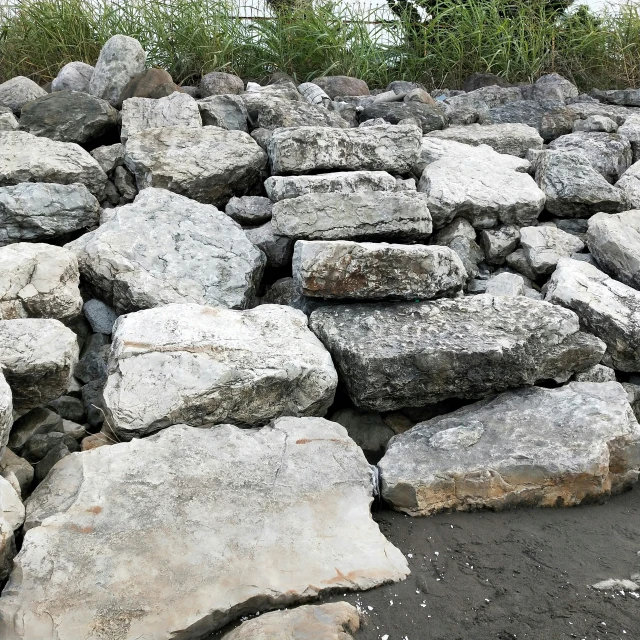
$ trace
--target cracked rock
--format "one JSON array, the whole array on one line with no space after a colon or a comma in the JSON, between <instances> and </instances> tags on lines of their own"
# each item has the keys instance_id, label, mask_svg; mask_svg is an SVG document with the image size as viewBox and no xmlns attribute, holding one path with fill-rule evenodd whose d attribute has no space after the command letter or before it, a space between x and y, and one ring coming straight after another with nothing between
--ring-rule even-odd
<instances>
[{"instance_id":1,"label":"cracked rock","mask_svg":"<svg viewBox=\"0 0 640 640\"><path fill-rule=\"evenodd\" d=\"M521 227L520 232L520 241L525 257L536 276L547 275L553 272L559 260L563 257L568 257L583 250L585 246L583 241L578 237L553 226L536 226L532 227Z\"/></svg>"}]
</instances>

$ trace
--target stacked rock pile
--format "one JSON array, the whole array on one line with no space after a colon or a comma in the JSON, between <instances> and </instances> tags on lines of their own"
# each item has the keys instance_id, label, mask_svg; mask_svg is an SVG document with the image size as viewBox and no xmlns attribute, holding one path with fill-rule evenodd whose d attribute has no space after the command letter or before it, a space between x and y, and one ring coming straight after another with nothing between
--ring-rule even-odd
<instances>
[{"instance_id":1,"label":"stacked rock pile","mask_svg":"<svg viewBox=\"0 0 640 640\"><path fill-rule=\"evenodd\" d=\"M417 517L451 509L574 505L618 493L637 482L640 462L640 89L583 93L556 73L517 88L487 74L475 74L462 91L433 92L403 81L375 93L355 77L323 77L300 86L282 75L263 87L226 73L207 73L197 87L178 87L166 71L146 68L146 55L137 40L114 35L93 67L77 61L64 66L48 91L22 76L0 84L0 581L7 580L0 601L0 637L4 640L157 640L201 638L246 614L297 605L333 590L363 590L407 577L407 560L383 536L369 514L376 490L391 507ZM358 631L359 615L350 605L339 603L269 613L228 632L227 639L264 637L346 638Z\"/></svg>"}]
</instances>

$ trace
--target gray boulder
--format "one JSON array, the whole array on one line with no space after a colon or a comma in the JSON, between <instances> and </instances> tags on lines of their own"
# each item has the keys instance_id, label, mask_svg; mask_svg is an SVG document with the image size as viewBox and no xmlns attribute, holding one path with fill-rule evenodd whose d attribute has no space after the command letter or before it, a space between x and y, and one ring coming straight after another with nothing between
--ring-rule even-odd
<instances>
[{"instance_id":1,"label":"gray boulder","mask_svg":"<svg viewBox=\"0 0 640 640\"><path fill-rule=\"evenodd\" d=\"M272 221L269 221L259 226L244 229L245 234L252 243L265 254L267 261L267 266L275 268L281 268L286 267L290 264L294 247L294 240L288 237L279 235L274 232Z\"/></svg>"},{"instance_id":2,"label":"gray boulder","mask_svg":"<svg viewBox=\"0 0 640 640\"><path fill-rule=\"evenodd\" d=\"M298 239L325 240L378 240L418 242L427 238L431 234L432 224L426 195L415 192L382 192L365 191L352 193L312 193L293 199L282 200L274 204L272 211L273 230L278 234Z\"/></svg>"},{"instance_id":3,"label":"gray boulder","mask_svg":"<svg viewBox=\"0 0 640 640\"><path fill-rule=\"evenodd\" d=\"M0 84L0 106L6 107L10 109L17 115L19 115L23 106L28 103L41 97L47 95L47 92L32 80L23 76L18 76Z\"/></svg>"},{"instance_id":4,"label":"gray boulder","mask_svg":"<svg viewBox=\"0 0 640 640\"><path fill-rule=\"evenodd\" d=\"M542 102L534 100L520 100L492 107L487 111L481 111L479 118L479 122L483 124L493 124L518 123L527 125L538 130L542 135L548 126L548 122L543 122L548 114L554 114L554 118L562 117L563 112L566 113L564 103L556 101L550 102Z\"/></svg>"},{"instance_id":5,"label":"gray boulder","mask_svg":"<svg viewBox=\"0 0 640 640\"><path fill-rule=\"evenodd\" d=\"M640 208L640 161L636 162L627 170L616 184L616 188L623 192L628 207L632 209L636 209ZM600 211L606 211L606 209L600 209Z\"/></svg>"},{"instance_id":6,"label":"gray boulder","mask_svg":"<svg viewBox=\"0 0 640 640\"><path fill-rule=\"evenodd\" d=\"M475 278L479 272L478 264L482 261L484 256L482 251L476 242L476 231L468 221L463 218L455 218L452 222L441 229L431 239L430 243L433 245L439 245L448 247L454 251L459 257L463 264L469 278Z\"/></svg>"},{"instance_id":7,"label":"gray boulder","mask_svg":"<svg viewBox=\"0 0 640 640\"><path fill-rule=\"evenodd\" d=\"M384 452L389 441L395 434L394 430L387 424L380 413L360 411L352 408L345 408L337 411L330 417L331 421L340 424L345 427L350 437L367 453L374 454Z\"/></svg>"},{"instance_id":8,"label":"gray boulder","mask_svg":"<svg viewBox=\"0 0 640 640\"><path fill-rule=\"evenodd\" d=\"M640 324L640 292L609 277L595 267L585 262L562 258L549 282L545 300L572 310L578 315L582 327L605 342L608 348L602 362L620 371L633 372L640 372L640 333L637 328Z\"/></svg>"},{"instance_id":9,"label":"gray boulder","mask_svg":"<svg viewBox=\"0 0 640 640\"><path fill-rule=\"evenodd\" d=\"M18 456L7 447L4 451L2 458L0 458L0 475L11 484L19 496L27 495L32 483L34 475L33 467L25 460ZM10 394L10 390L7 384L6 392Z\"/></svg>"},{"instance_id":10,"label":"gray boulder","mask_svg":"<svg viewBox=\"0 0 640 640\"><path fill-rule=\"evenodd\" d=\"M591 115L585 119L576 121L573 128L573 132L585 131L588 132L597 132L616 133L618 129L617 123L609 117L600 115Z\"/></svg>"},{"instance_id":11,"label":"gray boulder","mask_svg":"<svg viewBox=\"0 0 640 640\"><path fill-rule=\"evenodd\" d=\"M239 131L228 131L213 127L196 128L174 127L154 128L132 134L128 139L125 148L125 164L136 178L138 189L153 187L164 188L204 203L222 206L232 195L243 195L258 187L266 170L267 156L249 135Z\"/></svg>"},{"instance_id":12,"label":"gray boulder","mask_svg":"<svg viewBox=\"0 0 640 640\"><path fill-rule=\"evenodd\" d=\"M14 131L19 129L19 122L9 109L8 111L0 113L0 131Z\"/></svg>"},{"instance_id":13,"label":"gray boulder","mask_svg":"<svg viewBox=\"0 0 640 640\"><path fill-rule=\"evenodd\" d=\"M326 127L349 128L349 124L338 112L315 106L305 101L296 101L272 95L264 95L260 93L244 93L242 97L250 121L254 127L272 130L283 127L322 126Z\"/></svg>"},{"instance_id":14,"label":"gray boulder","mask_svg":"<svg viewBox=\"0 0 640 640\"><path fill-rule=\"evenodd\" d=\"M112 308L108 306L103 302L97 299L91 299L83 304L83 312L92 329L96 333L101 333L107 335L112 333L113 326L118 316Z\"/></svg>"},{"instance_id":15,"label":"gray boulder","mask_svg":"<svg viewBox=\"0 0 640 640\"><path fill-rule=\"evenodd\" d=\"M492 85L493 86L483 87L467 93L463 93L446 99L445 103L455 110L465 108L471 108L477 110L482 110L522 100L522 92L520 87L503 87Z\"/></svg>"},{"instance_id":16,"label":"gray boulder","mask_svg":"<svg viewBox=\"0 0 640 640\"><path fill-rule=\"evenodd\" d=\"M307 318L300 312L284 306L264 305L244 312L188 304L165 306L124 316L116 322L107 383L103 391L111 429L124 440L145 435L186 420L194 425L229 423L253 426L263 425L273 418L285 415L308 416L323 415L332 403L337 383L337 376L329 354L307 327Z\"/></svg>"},{"instance_id":17,"label":"gray boulder","mask_svg":"<svg viewBox=\"0 0 640 640\"><path fill-rule=\"evenodd\" d=\"M555 73L542 75L534 84L532 90L532 98L539 101L557 100L562 101L572 98L577 98L579 94L578 88L572 83L559 74Z\"/></svg>"},{"instance_id":18,"label":"gray boulder","mask_svg":"<svg viewBox=\"0 0 640 640\"><path fill-rule=\"evenodd\" d=\"M268 152L273 174L301 174L326 171L362 170L387 171L400 174L407 173L417 161L420 147L421 131L416 125L393 125L389 124L353 129L341 129L321 127L305 127L280 129L275 131L268 144Z\"/></svg>"},{"instance_id":19,"label":"gray boulder","mask_svg":"<svg viewBox=\"0 0 640 640\"><path fill-rule=\"evenodd\" d=\"M5 478L0 477L0 521L8 522L14 532L21 528L25 519L25 508L20 498L19 494Z\"/></svg>"},{"instance_id":20,"label":"gray boulder","mask_svg":"<svg viewBox=\"0 0 640 640\"><path fill-rule=\"evenodd\" d=\"M27 412L18 418L15 422L11 431L9 440L7 444L9 448L20 453L22 449L30 439L37 435L58 431L62 428L62 420L60 416L48 409L38 407Z\"/></svg>"},{"instance_id":21,"label":"gray boulder","mask_svg":"<svg viewBox=\"0 0 640 640\"><path fill-rule=\"evenodd\" d=\"M234 220L240 224L252 226L253 225L259 225L269 221L272 215L272 201L268 198L257 196L244 196L242 197L232 197L227 204L225 209L225 213Z\"/></svg>"},{"instance_id":22,"label":"gray boulder","mask_svg":"<svg viewBox=\"0 0 640 640\"><path fill-rule=\"evenodd\" d=\"M381 243L360 243L344 241L320 242L297 241L295 245L293 260L293 277L298 293L307 296L334 299L376 300L395 299L410 300L454 296L462 290L467 278L467 274L461 260L453 250L447 247L419 245L404 245Z\"/></svg>"},{"instance_id":23,"label":"gray boulder","mask_svg":"<svg viewBox=\"0 0 640 640\"><path fill-rule=\"evenodd\" d=\"M234 95L213 95L198 101L197 103L204 126L215 126L230 130L237 130L248 132L248 114L244 102L240 96Z\"/></svg>"},{"instance_id":24,"label":"gray boulder","mask_svg":"<svg viewBox=\"0 0 640 640\"><path fill-rule=\"evenodd\" d=\"M640 427L631 410L625 390L619 383L572 383L558 389L533 388L511 391L420 424L392 440L386 454L379 464L383 497L396 509L414 516L429 515L446 510L470 511L480 508L502 509L517 506L572 506L618 493L637 481L640 464Z\"/></svg>"},{"instance_id":25,"label":"gray boulder","mask_svg":"<svg viewBox=\"0 0 640 640\"><path fill-rule=\"evenodd\" d=\"M640 89L632 89L616 90L599 91L595 90L592 93L596 98L612 104L625 106L640 107Z\"/></svg>"},{"instance_id":26,"label":"gray boulder","mask_svg":"<svg viewBox=\"0 0 640 640\"><path fill-rule=\"evenodd\" d=\"M595 383L612 382L616 382L616 373L612 368L599 364L600 365L595 365L589 369L581 373L575 374L572 381L581 382L591 382Z\"/></svg>"},{"instance_id":27,"label":"gray boulder","mask_svg":"<svg viewBox=\"0 0 640 640\"><path fill-rule=\"evenodd\" d=\"M146 53L139 42L133 38L119 34L111 37L102 48L89 84L89 93L99 98L106 100L114 106L118 104L121 93L130 80L145 71Z\"/></svg>"},{"instance_id":28,"label":"gray boulder","mask_svg":"<svg viewBox=\"0 0 640 640\"><path fill-rule=\"evenodd\" d=\"M486 285L485 294L495 296L518 296L525 295L525 280L521 275L507 272L502 272L489 278Z\"/></svg>"},{"instance_id":29,"label":"gray boulder","mask_svg":"<svg viewBox=\"0 0 640 640\"><path fill-rule=\"evenodd\" d=\"M120 143L109 145L101 146L94 149L90 152L92 157L94 157L104 171L111 177L116 168L123 165L124 161L124 146Z\"/></svg>"},{"instance_id":30,"label":"gray boulder","mask_svg":"<svg viewBox=\"0 0 640 640\"><path fill-rule=\"evenodd\" d=\"M241 78L232 74L221 72L212 72L202 76L199 86L200 94L202 98L214 95L235 94L241 94L244 90L244 83Z\"/></svg>"},{"instance_id":31,"label":"gray boulder","mask_svg":"<svg viewBox=\"0 0 640 640\"><path fill-rule=\"evenodd\" d=\"M132 204L116 208L112 217L98 228L67 245L77 256L82 275L103 300L112 306L118 314L175 302L189 302L233 308L244 308L252 298L259 283L266 259L246 237L238 224L211 205L205 205L162 189L144 189Z\"/></svg>"},{"instance_id":32,"label":"gray boulder","mask_svg":"<svg viewBox=\"0 0 640 640\"><path fill-rule=\"evenodd\" d=\"M312 82L320 87L327 93L332 100L339 96L367 96L371 94L368 86L365 81L354 77L346 76L323 76L312 79Z\"/></svg>"},{"instance_id":33,"label":"gray boulder","mask_svg":"<svg viewBox=\"0 0 640 640\"><path fill-rule=\"evenodd\" d=\"M361 122L371 119L381 118L387 122L394 124L398 124L403 120L407 118L414 118L420 125L424 134L438 130L444 129L449 125L449 121L445 111L439 106L433 106L415 101L404 102L375 103L364 108L359 117Z\"/></svg>"},{"instance_id":34,"label":"gray boulder","mask_svg":"<svg viewBox=\"0 0 640 640\"><path fill-rule=\"evenodd\" d=\"M312 312L310 326L330 351L351 399L357 407L375 411L384 411L435 403L448 398L475 399L516 386L534 385L538 380L566 381L575 373L600 362L606 347L599 339L580 331L578 317L572 312L548 303L523 297L497 297L478 295L453 300L385 305L345 305L327 306Z\"/></svg>"},{"instance_id":35,"label":"gray boulder","mask_svg":"<svg viewBox=\"0 0 640 640\"><path fill-rule=\"evenodd\" d=\"M554 226L540 226L524 227L520 229L520 241L525 257L534 273L538 276L547 275L553 272L559 260L564 257L568 257L583 250L585 246L581 239Z\"/></svg>"},{"instance_id":36,"label":"gray boulder","mask_svg":"<svg viewBox=\"0 0 640 640\"><path fill-rule=\"evenodd\" d=\"M518 247L520 240L520 232L518 227L514 225L504 225L495 229L483 230L481 233L481 244L484 250L486 262L493 265L500 265L504 264L506 257Z\"/></svg>"},{"instance_id":37,"label":"gray boulder","mask_svg":"<svg viewBox=\"0 0 640 640\"><path fill-rule=\"evenodd\" d=\"M83 62L75 61L67 64L62 67L52 82L51 88L52 92L65 91L74 91L88 93L90 82L94 72L94 67Z\"/></svg>"},{"instance_id":38,"label":"gray boulder","mask_svg":"<svg viewBox=\"0 0 640 640\"><path fill-rule=\"evenodd\" d=\"M3 374L0 372L0 469L1 475L5 475L7 464L4 458L6 450L6 446L9 439L9 435L13 424L13 409L12 392Z\"/></svg>"},{"instance_id":39,"label":"gray boulder","mask_svg":"<svg viewBox=\"0 0 640 640\"><path fill-rule=\"evenodd\" d=\"M624 122L618 129L618 134L622 137L628 140L631 146L634 164L640 160L640 114L634 114L625 118Z\"/></svg>"}]
</instances>

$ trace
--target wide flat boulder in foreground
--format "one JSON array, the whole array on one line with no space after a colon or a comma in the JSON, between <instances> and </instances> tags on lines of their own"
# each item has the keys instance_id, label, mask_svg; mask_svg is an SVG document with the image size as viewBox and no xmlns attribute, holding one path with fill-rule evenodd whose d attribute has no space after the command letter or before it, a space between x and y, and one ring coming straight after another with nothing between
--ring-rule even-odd
<instances>
[{"instance_id":1,"label":"wide flat boulder in foreground","mask_svg":"<svg viewBox=\"0 0 640 640\"><path fill-rule=\"evenodd\" d=\"M337 379L330 355L307 326L307 317L301 312L285 306L265 305L246 311L235 311L192 304L173 304L123 316L114 325L108 380L103 394L113 430L123 439L146 435L180 422L196 425L231 423L247 426L260 426L274 418L287 415L302 416L324 415L333 400Z\"/></svg>"},{"instance_id":2,"label":"wide flat boulder in foreground","mask_svg":"<svg viewBox=\"0 0 640 640\"><path fill-rule=\"evenodd\" d=\"M619 492L637 481L640 465L640 427L629 404L625 389L617 382L595 383L574 382L557 389L533 388L511 391L417 425L407 432L393 438L380 465L383 497L397 509L413 515L429 515L445 510L501 509L516 506L571 506Z\"/></svg>"},{"instance_id":3,"label":"wide flat boulder in foreground","mask_svg":"<svg viewBox=\"0 0 640 640\"><path fill-rule=\"evenodd\" d=\"M359 408L377 411L388 411L405 407L417 407L451 398L475 399L513 387L532 385L541 380L567 381L574 372L582 371L599 362L605 350L605 344L590 334L580 332L577 314L548 303L526 298L479 295L457 299L418 303L337 305L318 309L311 315L310 326L330 351L351 399Z\"/></svg>"},{"instance_id":4,"label":"wide flat boulder in foreground","mask_svg":"<svg viewBox=\"0 0 640 640\"><path fill-rule=\"evenodd\" d=\"M76 640L93 637L103 640L181 640L202 638L239 616L293 604L329 591L363 590L405 578L409 571L403 555L383 537L368 510L373 497L370 468L363 454L341 426L321 419L286 418L256 432L225 425L203 430L179 424L155 436L68 456L58 464L27 502L27 533L12 576L0 600L0 636L5 640Z\"/></svg>"}]
</instances>

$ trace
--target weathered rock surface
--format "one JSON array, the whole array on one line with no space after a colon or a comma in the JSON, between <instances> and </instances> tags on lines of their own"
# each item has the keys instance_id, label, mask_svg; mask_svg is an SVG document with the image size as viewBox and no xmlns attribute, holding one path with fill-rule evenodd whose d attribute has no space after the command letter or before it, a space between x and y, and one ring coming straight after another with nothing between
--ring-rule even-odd
<instances>
[{"instance_id":1,"label":"weathered rock surface","mask_svg":"<svg viewBox=\"0 0 640 640\"><path fill-rule=\"evenodd\" d=\"M415 125L393 125L389 124L353 129L341 129L321 127L304 127L276 130L268 143L268 152L273 174L303 174L312 172L360 170L387 171L400 174L407 173L417 160L420 148L421 130Z\"/></svg>"},{"instance_id":2,"label":"weathered rock surface","mask_svg":"<svg viewBox=\"0 0 640 640\"><path fill-rule=\"evenodd\" d=\"M264 185L269 198L274 202L290 198L294 198L312 193L352 193L364 191L396 191L396 179L385 171L346 171L313 175L297 176L271 176L265 181Z\"/></svg>"},{"instance_id":3,"label":"weathered rock surface","mask_svg":"<svg viewBox=\"0 0 640 640\"><path fill-rule=\"evenodd\" d=\"M499 265L504 264L506 257L516 249L520 241L520 232L518 227L514 225L504 225L495 229L483 230L481 233L481 243L484 250L487 263L494 265Z\"/></svg>"},{"instance_id":4,"label":"weathered rock surface","mask_svg":"<svg viewBox=\"0 0 640 640\"><path fill-rule=\"evenodd\" d=\"M610 273L617 279L626 284L640 290L640 210L631 210L613 215L599 213L589 219L589 225L586 237L586 243L590 251L604 270Z\"/></svg>"},{"instance_id":5,"label":"weathered rock surface","mask_svg":"<svg viewBox=\"0 0 640 640\"><path fill-rule=\"evenodd\" d=\"M16 319L0 321L0 363L6 379L12 391L14 410L24 410L43 405L64 394L68 385L73 367L78 358L79 353L76 335L59 321L51 319Z\"/></svg>"},{"instance_id":6,"label":"weathered rock surface","mask_svg":"<svg viewBox=\"0 0 640 640\"><path fill-rule=\"evenodd\" d=\"M225 213L234 220L240 224L252 226L263 224L271 219L272 211L272 201L268 198L257 196L244 196L240 198L234 197L230 199L225 208Z\"/></svg>"},{"instance_id":7,"label":"weathered rock surface","mask_svg":"<svg viewBox=\"0 0 640 640\"><path fill-rule=\"evenodd\" d=\"M455 300L442 300L417 304L341 305L322 307L311 315L310 326L330 351L351 399L358 408L380 411L430 404L449 398L477 398L512 387L530 385L540 380L566 381L574 373L599 363L606 346L598 339L579 330L578 317L572 312L544 302L521 297L496 297L479 295Z\"/></svg>"},{"instance_id":8,"label":"weathered rock surface","mask_svg":"<svg viewBox=\"0 0 640 640\"><path fill-rule=\"evenodd\" d=\"M395 434L394 430L385 421L380 413L360 411L356 409L348 408L338 410L338 411L331 415L330 420L344 426L350 436L365 452L374 453L379 453L384 451L389 441Z\"/></svg>"},{"instance_id":9,"label":"weathered rock surface","mask_svg":"<svg viewBox=\"0 0 640 640\"><path fill-rule=\"evenodd\" d=\"M293 199L285 199L274 204L272 211L272 222L274 230L277 234L299 239L338 240L391 240L417 242L425 239L431 234L432 224L426 196L415 192L379 192L365 191L352 193L312 193Z\"/></svg>"},{"instance_id":10,"label":"weathered rock surface","mask_svg":"<svg viewBox=\"0 0 640 640\"><path fill-rule=\"evenodd\" d=\"M559 74L554 73L544 75L537 79L533 86L532 97L536 100L540 101L549 100L558 100L563 101L572 98L577 98L579 94L579 90L575 85Z\"/></svg>"},{"instance_id":11,"label":"weathered rock surface","mask_svg":"<svg viewBox=\"0 0 640 640\"><path fill-rule=\"evenodd\" d=\"M102 48L89 84L89 93L99 98L106 100L113 105L118 105L121 93L130 80L145 71L146 53L138 41L133 38L119 34L111 37Z\"/></svg>"},{"instance_id":12,"label":"weathered rock surface","mask_svg":"<svg viewBox=\"0 0 640 640\"><path fill-rule=\"evenodd\" d=\"M140 74L133 77L124 87L118 99L119 105L123 104L125 100L135 97L142 98L158 98L165 97L170 94L179 89L173 82L173 78L166 70L157 68L150 68Z\"/></svg>"},{"instance_id":13,"label":"weathered rock surface","mask_svg":"<svg viewBox=\"0 0 640 640\"><path fill-rule=\"evenodd\" d=\"M537 129L542 135L546 127L544 122L545 116L552 114L558 115L562 113L565 107L563 102L555 101L519 100L491 107L488 111L481 110L479 116L479 121L483 124L494 124L517 123L524 124Z\"/></svg>"},{"instance_id":14,"label":"weathered rock surface","mask_svg":"<svg viewBox=\"0 0 640 640\"><path fill-rule=\"evenodd\" d=\"M420 245L404 245L381 243L360 243L344 241L320 242L297 241L293 256L293 278L298 291L301 295L325 298L367 300L401 299L405 300L426 299L454 295L461 291L467 279L467 273L458 255L449 247Z\"/></svg>"},{"instance_id":15,"label":"weathered rock surface","mask_svg":"<svg viewBox=\"0 0 640 640\"><path fill-rule=\"evenodd\" d=\"M68 320L79 314L82 307L82 300L79 290L79 276L77 259L74 254L66 249L46 244L17 243L0 248L0 317L4 320L29 317Z\"/></svg>"},{"instance_id":16,"label":"weathered rock surface","mask_svg":"<svg viewBox=\"0 0 640 640\"><path fill-rule=\"evenodd\" d=\"M221 72L212 72L203 76L200 82L199 86L201 97L205 98L212 95L239 94L244 91L244 83L241 78L232 74Z\"/></svg>"},{"instance_id":17,"label":"weathered rock surface","mask_svg":"<svg viewBox=\"0 0 640 640\"><path fill-rule=\"evenodd\" d=\"M630 372L640 372L640 292L609 277L595 267L584 262L563 258L559 263L549 282L545 300L572 310L578 315L582 327L605 342L608 348L603 361L618 370Z\"/></svg>"},{"instance_id":18,"label":"weathered rock surface","mask_svg":"<svg viewBox=\"0 0 640 640\"><path fill-rule=\"evenodd\" d=\"M627 116L622 124L618 129L618 134L629 141L632 151L634 163L640 161L640 113Z\"/></svg>"},{"instance_id":19,"label":"weathered rock surface","mask_svg":"<svg viewBox=\"0 0 640 640\"><path fill-rule=\"evenodd\" d=\"M624 388L618 383L573 383L557 389L534 388L511 391L420 424L392 440L384 457L379 464L383 497L397 509L411 515L429 515L448 509L465 511L481 508L501 509L516 506L570 506L619 492L637 481L640 464L640 426L633 415Z\"/></svg>"},{"instance_id":20,"label":"weathered rock surface","mask_svg":"<svg viewBox=\"0 0 640 640\"><path fill-rule=\"evenodd\" d=\"M288 237L279 235L274 232L272 222L268 221L262 225L244 229L245 234L250 241L265 254L267 261L267 266L277 268L288 267L290 264L294 247L294 240Z\"/></svg>"},{"instance_id":21,"label":"weathered rock surface","mask_svg":"<svg viewBox=\"0 0 640 640\"><path fill-rule=\"evenodd\" d=\"M290 610L277 611L261 615L257 618L243 622L238 628L224 635L222 640L303 640L307 639L322 640L351 640L360 627L360 615L355 607L345 602L339 602L320 605L306 605Z\"/></svg>"},{"instance_id":22,"label":"weathered rock surface","mask_svg":"<svg viewBox=\"0 0 640 640\"><path fill-rule=\"evenodd\" d=\"M601 115L591 115L585 119L576 121L573 128L573 132L583 131L592 132L597 132L616 133L618 129L617 123L609 117Z\"/></svg>"},{"instance_id":23,"label":"weathered rock surface","mask_svg":"<svg viewBox=\"0 0 640 640\"><path fill-rule=\"evenodd\" d=\"M312 80L313 83L321 87L329 96L332 100L339 96L368 96L370 93L369 88L365 81L360 79L348 76L322 76Z\"/></svg>"},{"instance_id":24,"label":"weathered rock surface","mask_svg":"<svg viewBox=\"0 0 640 640\"><path fill-rule=\"evenodd\" d=\"M19 115L23 106L28 103L41 97L47 95L47 92L32 80L23 76L17 76L5 82L0 85L0 106L7 107L15 113Z\"/></svg>"},{"instance_id":25,"label":"weathered rock surface","mask_svg":"<svg viewBox=\"0 0 640 640\"><path fill-rule=\"evenodd\" d=\"M148 439L104 447L65 458L28 500L27 532L14 575L0 600L0 634L8 640L37 635L40 640L73 640L90 636L98 628L104 639L135 639L144 634L158 640L204 636L245 613L290 605L330 590L362 590L405 578L409 570L402 554L384 538L369 514L372 492L369 463L341 426L324 420L287 418L259 431L246 431L226 424L214 429L197 429L181 424ZM69 565L85 568L78 574L69 573ZM179 561L173 561L176 547L181 549Z\"/></svg>"},{"instance_id":26,"label":"weathered rock surface","mask_svg":"<svg viewBox=\"0 0 640 640\"><path fill-rule=\"evenodd\" d=\"M123 165L124 161L124 145L117 143L116 144L101 146L94 149L90 152L92 157L97 161L105 173L111 176L116 168Z\"/></svg>"},{"instance_id":27,"label":"weathered rock surface","mask_svg":"<svg viewBox=\"0 0 640 640\"><path fill-rule=\"evenodd\" d=\"M204 126L217 126L229 130L237 130L248 132L248 114L243 99L236 95L215 95L198 101L197 103Z\"/></svg>"},{"instance_id":28,"label":"weathered rock surface","mask_svg":"<svg viewBox=\"0 0 640 640\"><path fill-rule=\"evenodd\" d=\"M39 242L62 237L68 234L96 226L99 220L100 204L83 184L68 184L31 183L25 182L14 186L0 187L0 246L23 241Z\"/></svg>"},{"instance_id":29,"label":"weathered rock surface","mask_svg":"<svg viewBox=\"0 0 640 640\"><path fill-rule=\"evenodd\" d=\"M375 103L366 107L360 115L361 122L371 119L381 118L387 122L393 124L397 124L407 118L414 118L420 125L424 134L435 131L444 129L448 124L448 118L444 110L439 106L433 106L415 101L409 102L401 102Z\"/></svg>"},{"instance_id":30,"label":"weathered rock surface","mask_svg":"<svg viewBox=\"0 0 640 640\"><path fill-rule=\"evenodd\" d=\"M19 495L26 495L32 483L34 475L33 467L25 460L15 454L9 448L5 448L3 456L0 459L0 475L10 483ZM7 384L7 393L11 393Z\"/></svg>"},{"instance_id":31,"label":"weathered rock surface","mask_svg":"<svg viewBox=\"0 0 640 640\"><path fill-rule=\"evenodd\" d=\"M116 208L112 217L98 228L67 245L77 256L81 272L100 298L112 306L118 314L175 302L191 302L231 308L244 308L254 295L265 265L265 258L246 237L239 225L211 205L205 205L162 189L144 189L132 204Z\"/></svg>"},{"instance_id":32,"label":"weathered rock surface","mask_svg":"<svg viewBox=\"0 0 640 640\"><path fill-rule=\"evenodd\" d=\"M270 95L262 95L258 93L247 93L242 96L249 118L255 126L269 130L285 127L319 126L326 127L349 128L350 124L335 111L330 111L325 108L316 106L303 101L295 101Z\"/></svg>"},{"instance_id":33,"label":"weathered rock surface","mask_svg":"<svg viewBox=\"0 0 640 640\"><path fill-rule=\"evenodd\" d=\"M11 390L5 379L4 375L0 374L0 461L3 461L10 432L13 422L13 403ZM0 471L5 472L5 465L0 463Z\"/></svg>"},{"instance_id":34,"label":"weathered rock surface","mask_svg":"<svg viewBox=\"0 0 640 640\"><path fill-rule=\"evenodd\" d=\"M116 323L104 399L114 432L124 439L144 435L183 421L195 425L229 423L259 426L281 415L323 415L332 402L337 378L330 356L319 341L307 328L307 319L300 311L268 304L243 312L188 304L166 306L122 317Z\"/></svg>"},{"instance_id":35,"label":"weathered rock surface","mask_svg":"<svg viewBox=\"0 0 640 640\"><path fill-rule=\"evenodd\" d=\"M635 163L627 170L616 184L616 188L620 189L624 194L628 207L632 209L640 209L640 161ZM606 211L606 209L600 209L600 211Z\"/></svg>"},{"instance_id":36,"label":"weathered rock surface","mask_svg":"<svg viewBox=\"0 0 640 640\"><path fill-rule=\"evenodd\" d=\"M576 374L573 378L574 381L581 382L593 382L597 383L608 382L616 382L616 375L613 369L604 365L598 364L583 372Z\"/></svg>"},{"instance_id":37,"label":"weathered rock surface","mask_svg":"<svg viewBox=\"0 0 640 640\"><path fill-rule=\"evenodd\" d=\"M11 111L8 111L0 113L0 131L14 131L19 129L19 125L18 121Z\"/></svg>"},{"instance_id":38,"label":"weathered rock surface","mask_svg":"<svg viewBox=\"0 0 640 640\"><path fill-rule=\"evenodd\" d=\"M94 71L94 67L83 62L78 61L74 61L63 66L56 77L52 82L51 88L52 92L63 91L75 91L89 93L89 85Z\"/></svg>"},{"instance_id":39,"label":"weathered rock surface","mask_svg":"<svg viewBox=\"0 0 640 640\"><path fill-rule=\"evenodd\" d=\"M125 147L125 164L136 177L138 188L157 187L164 188L199 201L222 206L232 195L244 195L260 184L267 162L266 154L249 135L239 131L228 131L213 127L195 128L166 127L144 130L130 136Z\"/></svg>"},{"instance_id":40,"label":"weathered rock surface","mask_svg":"<svg viewBox=\"0 0 640 640\"><path fill-rule=\"evenodd\" d=\"M8 578L13 568L13 559L17 552L13 530L9 523L4 518L0 518L0 582Z\"/></svg>"},{"instance_id":41,"label":"weathered rock surface","mask_svg":"<svg viewBox=\"0 0 640 640\"><path fill-rule=\"evenodd\" d=\"M568 257L584 249L584 243L577 237L553 226L535 226L520 228L520 242L526 259L536 275L545 275L553 272L559 260L563 257Z\"/></svg>"},{"instance_id":42,"label":"weathered rock surface","mask_svg":"<svg viewBox=\"0 0 640 640\"><path fill-rule=\"evenodd\" d=\"M434 245L446 246L453 250L459 257L463 264L469 278L475 278L479 272L478 264L482 261L484 256L482 251L476 242L476 231L468 221L462 218L456 218L452 222L441 229L431 238L430 243Z\"/></svg>"},{"instance_id":43,"label":"weathered rock surface","mask_svg":"<svg viewBox=\"0 0 640 640\"><path fill-rule=\"evenodd\" d=\"M525 283L524 279L521 275L507 272L503 272L491 277L487 282L485 292L487 295L498 296L519 296L525 294Z\"/></svg>"},{"instance_id":44,"label":"weathered rock surface","mask_svg":"<svg viewBox=\"0 0 640 640\"><path fill-rule=\"evenodd\" d=\"M625 89L623 90L613 90L599 91L595 90L591 93L597 98L616 105L640 107L640 89Z\"/></svg>"},{"instance_id":45,"label":"weathered rock surface","mask_svg":"<svg viewBox=\"0 0 640 640\"><path fill-rule=\"evenodd\" d=\"M0 520L7 521L14 531L18 530L24 523L25 515L25 508L21 500L19 495L13 487L4 477L0 477Z\"/></svg>"},{"instance_id":46,"label":"weathered rock surface","mask_svg":"<svg viewBox=\"0 0 640 640\"><path fill-rule=\"evenodd\" d=\"M14 185L25 182L39 182L65 184L81 183L85 185L93 195L100 199L104 192L107 176L96 161L91 155L75 144L58 142L20 131L0 131L0 186Z\"/></svg>"}]
</instances>

